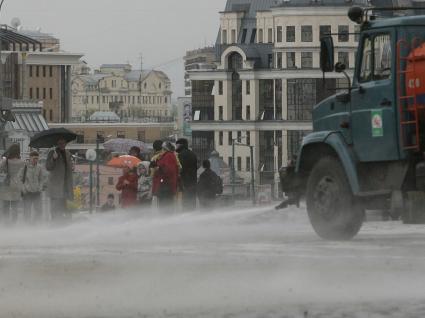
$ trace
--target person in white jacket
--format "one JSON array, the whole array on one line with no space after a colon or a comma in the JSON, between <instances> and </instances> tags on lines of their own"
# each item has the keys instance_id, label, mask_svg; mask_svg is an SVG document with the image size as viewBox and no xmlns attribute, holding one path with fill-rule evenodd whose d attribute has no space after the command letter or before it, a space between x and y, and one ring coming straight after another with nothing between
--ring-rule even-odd
<instances>
[{"instance_id":1,"label":"person in white jacket","mask_svg":"<svg viewBox=\"0 0 425 318\"><path fill-rule=\"evenodd\" d=\"M22 191L24 206L24 220L28 223L40 222L42 217L42 201L41 196L45 186L45 175L41 167L38 163L39 159L39 155L37 151L30 152L30 159L21 170L19 176L20 180L22 180ZM32 218L32 209L34 209L34 214Z\"/></svg>"}]
</instances>

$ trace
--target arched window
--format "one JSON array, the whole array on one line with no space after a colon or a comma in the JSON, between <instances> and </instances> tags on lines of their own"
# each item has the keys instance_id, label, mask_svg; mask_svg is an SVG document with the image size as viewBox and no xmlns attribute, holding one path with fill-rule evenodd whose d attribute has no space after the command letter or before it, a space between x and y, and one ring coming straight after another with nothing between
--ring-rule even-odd
<instances>
[{"instance_id":1,"label":"arched window","mask_svg":"<svg viewBox=\"0 0 425 318\"><path fill-rule=\"evenodd\" d=\"M242 56L238 53L236 52L234 52L230 54L228 58L228 69L230 70L237 71L243 68L243 60Z\"/></svg>"}]
</instances>

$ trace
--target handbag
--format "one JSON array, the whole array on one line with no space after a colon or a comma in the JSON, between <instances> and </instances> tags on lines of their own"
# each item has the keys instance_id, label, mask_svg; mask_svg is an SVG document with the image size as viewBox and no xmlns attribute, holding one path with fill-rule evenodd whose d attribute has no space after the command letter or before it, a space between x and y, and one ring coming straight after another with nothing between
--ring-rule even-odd
<instances>
[{"instance_id":1,"label":"handbag","mask_svg":"<svg viewBox=\"0 0 425 318\"><path fill-rule=\"evenodd\" d=\"M8 159L6 159L6 165L5 169L1 169L0 174L0 187L6 187L10 185L10 180L8 164Z\"/></svg>"}]
</instances>

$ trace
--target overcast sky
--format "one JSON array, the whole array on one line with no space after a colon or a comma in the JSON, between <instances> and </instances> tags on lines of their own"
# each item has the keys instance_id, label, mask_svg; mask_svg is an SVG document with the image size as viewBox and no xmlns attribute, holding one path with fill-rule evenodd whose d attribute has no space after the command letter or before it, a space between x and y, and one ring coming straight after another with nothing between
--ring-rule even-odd
<instances>
[{"instance_id":1,"label":"overcast sky","mask_svg":"<svg viewBox=\"0 0 425 318\"><path fill-rule=\"evenodd\" d=\"M13 17L19 17L25 29L41 28L42 32L50 33L61 39L63 50L85 54L84 58L90 66L97 67L103 63L124 63L129 62L138 68L140 64L139 54L143 54L145 68L156 67L166 72L173 82L174 98L183 95L183 65L181 59L184 55L186 50L193 49L213 44L217 36L219 23L219 16L218 12L224 9L226 0L5 0L1 14L1 23L8 25Z\"/></svg>"}]
</instances>

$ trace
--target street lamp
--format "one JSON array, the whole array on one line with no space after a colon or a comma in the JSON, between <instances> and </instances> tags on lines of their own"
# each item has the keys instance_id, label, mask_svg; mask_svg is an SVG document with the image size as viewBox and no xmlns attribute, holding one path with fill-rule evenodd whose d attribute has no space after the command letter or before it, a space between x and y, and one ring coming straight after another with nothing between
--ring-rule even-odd
<instances>
[{"instance_id":1,"label":"street lamp","mask_svg":"<svg viewBox=\"0 0 425 318\"><path fill-rule=\"evenodd\" d=\"M89 184L90 190L89 191L90 203L89 201L90 211L89 209L90 214L93 213L93 162L98 159L96 158L98 157L95 150L92 149L88 149L85 154L86 158L89 162L89 168L90 166L89 175Z\"/></svg>"}]
</instances>

